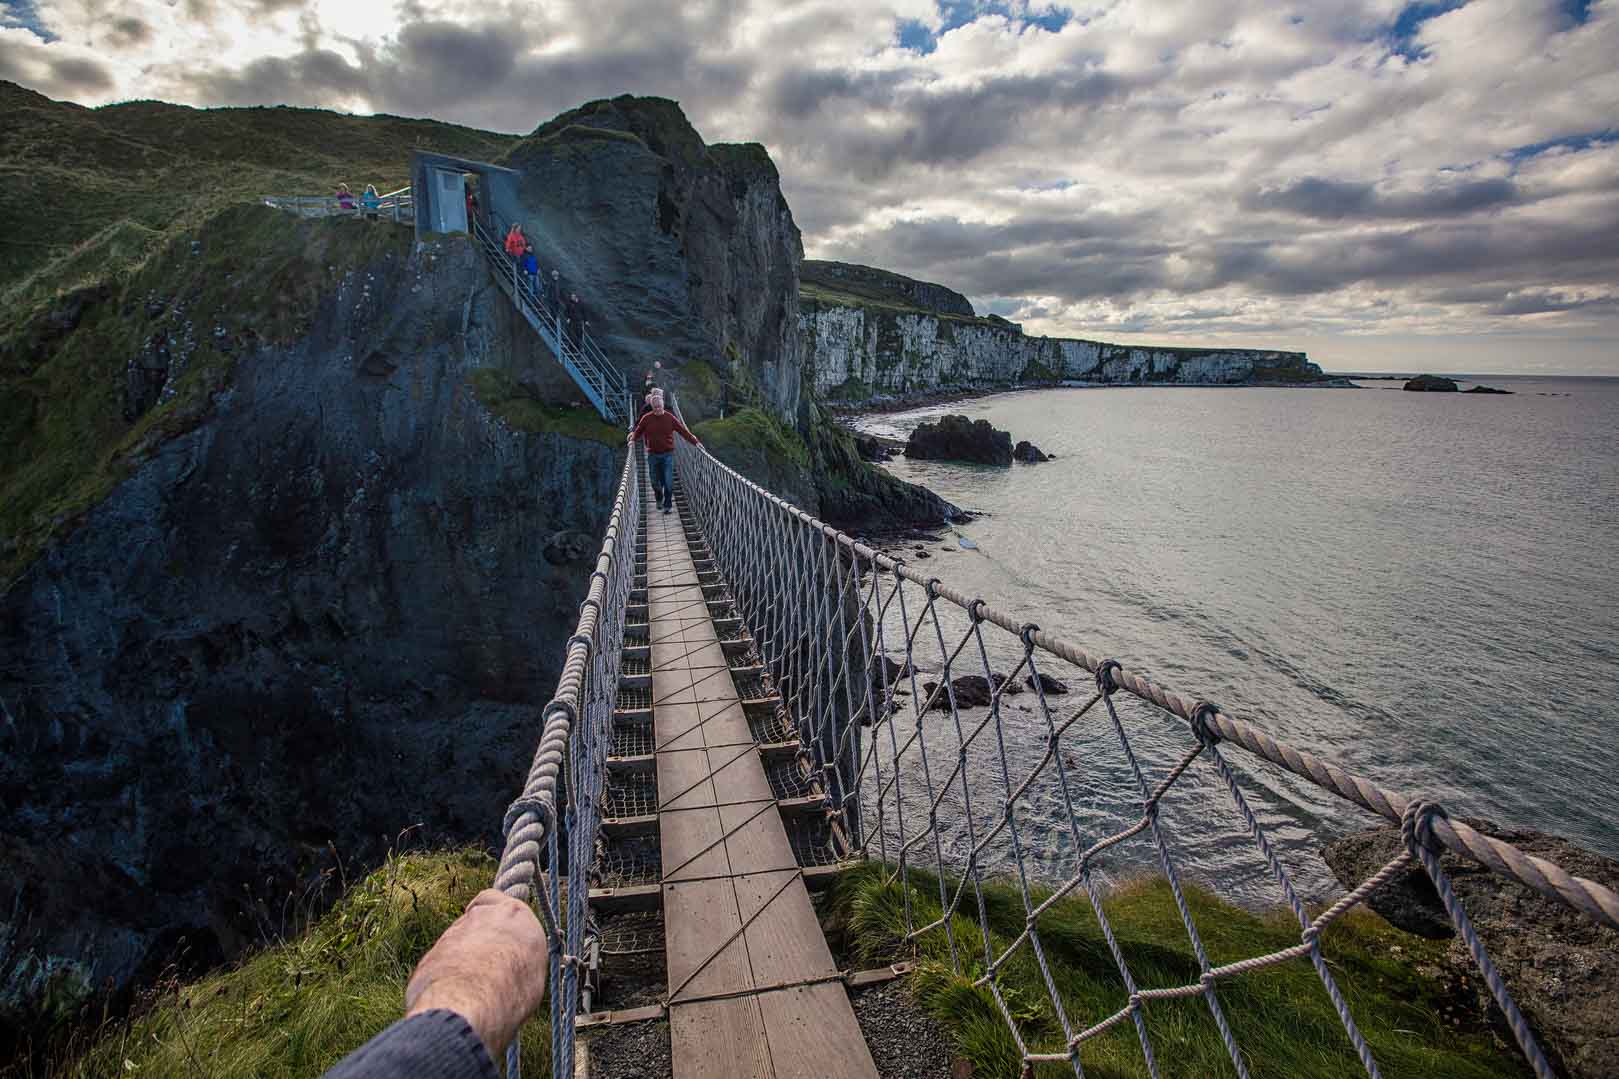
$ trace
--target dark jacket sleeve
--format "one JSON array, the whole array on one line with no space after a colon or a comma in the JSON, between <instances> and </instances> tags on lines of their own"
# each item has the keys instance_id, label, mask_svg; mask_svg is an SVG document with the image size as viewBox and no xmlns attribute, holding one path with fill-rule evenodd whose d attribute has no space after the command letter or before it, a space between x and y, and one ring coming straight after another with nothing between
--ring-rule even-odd
<instances>
[{"instance_id":1,"label":"dark jacket sleeve","mask_svg":"<svg viewBox=\"0 0 1619 1079\"><path fill-rule=\"evenodd\" d=\"M433 1009L396 1022L325 1073L324 1079L401 1079L406 1076L427 1079L498 1079L496 1068L481 1040L462 1016L446 1009Z\"/></svg>"}]
</instances>

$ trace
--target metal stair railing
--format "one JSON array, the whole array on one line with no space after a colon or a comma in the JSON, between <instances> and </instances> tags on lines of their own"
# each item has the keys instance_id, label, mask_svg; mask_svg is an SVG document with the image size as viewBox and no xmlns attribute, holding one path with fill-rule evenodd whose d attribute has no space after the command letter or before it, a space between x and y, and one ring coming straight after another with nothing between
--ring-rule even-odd
<instances>
[{"instance_id":1,"label":"metal stair railing","mask_svg":"<svg viewBox=\"0 0 1619 1079\"><path fill-rule=\"evenodd\" d=\"M595 343L581 333L578 340L570 339L563 320L561 307L548 304L542 292L529 286L526 276L478 220L471 221L475 242L490 266L493 278L605 420L628 427L635 419L627 381Z\"/></svg>"}]
</instances>

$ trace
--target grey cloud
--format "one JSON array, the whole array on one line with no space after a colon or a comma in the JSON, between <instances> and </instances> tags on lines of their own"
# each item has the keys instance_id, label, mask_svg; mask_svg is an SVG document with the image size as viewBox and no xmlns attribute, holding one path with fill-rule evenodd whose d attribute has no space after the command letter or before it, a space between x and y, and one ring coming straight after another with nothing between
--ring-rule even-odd
<instances>
[{"instance_id":1,"label":"grey cloud","mask_svg":"<svg viewBox=\"0 0 1619 1079\"><path fill-rule=\"evenodd\" d=\"M215 70L194 75L191 80L195 90L212 103L234 105L282 103L311 106L329 105L333 94L364 94L370 89L370 82L363 68L351 65L339 54L326 50L313 50L286 57L262 58L235 72Z\"/></svg>"},{"instance_id":2,"label":"grey cloud","mask_svg":"<svg viewBox=\"0 0 1619 1079\"><path fill-rule=\"evenodd\" d=\"M51 62L51 72L57 86L63 88L72 95L105 90L113 87L113 80L107 69L98 62L86 59L62 59Z\"/></svg>"},{"instance_id":3,"label":"grey cloud","mask_svg":"<svg viewBox=\"0 0 1619 1079\"><path fill-rule=\"evenodd\" d=\"M117 49L126 49L140 46L149 42L153 35L150 27L140 18L133 16L124 16L113 19L109 24L110 40L106 43Z\"/></svg>"},{"instance_id":4,"label":"grey cloud","mask_svg":"<svg viewBox=\"0 0 1619 1079\"><path fill-rule=\"evenodd\" d=\"M1488 308L1488 314L1511 316L1567 311L1596 306L1612 306L1619 301L1611 296L1588 299L1572 298L1563 292L1529 290L1515 293Z\"/></svg>"},{"instance_id":5,"label":"grey cloud","mask_svg":"<svg viewBox=\"0 0 1619 1079\"><path fill-rule=\"evenodd\" d=\"M1247 194L1242 201L1243 208L1258 211L1277 211L1324 220L1361 219L1417 219L1464 215L1511 204L1519 199L1519 190L1512 181L1501 178L1442 183L1420 192L1383 192L1373 183L1306 177L1288 184Z\"/></svg>"}]
</instances>

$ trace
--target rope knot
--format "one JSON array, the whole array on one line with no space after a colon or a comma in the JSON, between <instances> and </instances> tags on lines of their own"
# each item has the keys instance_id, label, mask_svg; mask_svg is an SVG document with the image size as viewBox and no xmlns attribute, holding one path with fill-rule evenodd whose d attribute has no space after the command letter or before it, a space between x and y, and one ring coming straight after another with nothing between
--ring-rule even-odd
<instances>
[{"instance_id":1,"label":"rope knot","mask_svg":"<svg viewBox=\"0 0 1619 1079\"><path fill-rule=\"evenodd\" d=\"M1437 852L1435 846L1431 841L1432 833L1431 826L1434 817L1446 818L1446 813L1439 805L1417 798L1408 803L1401 819L1401 839L1406 848L1413 856L1417 855L1419 846Z\"/></svg>"},{"instance_id":2,"label":"rope knot","mask_svg":"<svg viewBox=\"0 0 1619 1079\"><path fill-rule=\"evenodd\" d=\"M1111 696L1119 687L1114 678L1114 673L1123 669L1119 662L1109 659L1100 664L1096 670L1096 682L1100 693L1105 697Z\"/></svg>"},{"instance_id":3,"label":"rope knot","mask_svg":"<svg viewBox=\"0 0 1619 1079\"><path fill-rule=\"evenodd\" d=\"M1189 720L1193 732L1202 746L1215 746L1221 741L1220 735L1213 730L1211 725L1213 717L1219 710L1218 706L1208 701L1199 701L1192 710Z\"/></svg>"},{"instance_id":4,"label":"rope knot","mask_svg":"<svg viewBox=\"0 0 1619 1079\"><path fill-rule=\"evenodd\" d=\"M930 600L937 599L942 585L942 579L935 577L928 579L924 586L926 592Z\"/></svg>"},{"instance_id":5,"label":"rope knot","mask_svg":"<svg viewBox=\"0 0 1619 1079\"><path fill-rule=\"evenodd\" d=\"M1032 636L1035 632L1039 632L1041 627L1037 624L1033 623L1025 623L1019 630L1018 635L1025 645L1026 653L1032 653L1035 647Z\"/></svg>"},{"instance_id":6,"label":"rope knot","mask_svg":"<svg viewBox=\"0 0 1619 1079\"><path fill-rule=\"evenodd\" d=\"M503 837L509 840L512 831L520 817L531 813L537 817L543 829L548 832L552 830L555 820L554 797L545 793L532 794L525 792L510 804L503 820Z\"/></svg>"},{"instance_id":7,"label":"rope knot","mask_svg":"<svg viewBox=\"0 0 1619 1079\"><path fill-rule=\"evenodd\" d=\"M1320 929L1316 924L1311 924L1304 929L1301 935L1301 941L1303 944L1313 946L1319 938L1320 934Z\"/></svg>"},{"instance_id":8,"label":"rope knot","mask_svg":"<svg viewBox=\"0 0 1619 1079\"><path fill-rule=\"evenodd\" d=\"M1199 981L1204 990L1208 990L1212 989L1215 983L1216 979L1212 971L1204 971L1200 977Z\"/></svg>"},{"instance_id":9,"label":"rope knot","mask_svg":"<svg viewBox=\"0 0 1619 1079\"><path fill-rule=\"evenodd\" d=\"M1133 1013L1141 1011L1143 1000L1139 992L1134 992L1129 995L1127 1010Z\"/></svg>"},{"instance_id":10,"label":"rope knot","mask_svg":"<svg viewBox=\"0 0 1619 1079\"><path fill-rule=\"evenodd\" d=\"M968 610L971 620L974 625L981 624L985 619L982 609L987 606L986 601L981 598L977 598L969 603Z\"/></svg>"}]
</instances>

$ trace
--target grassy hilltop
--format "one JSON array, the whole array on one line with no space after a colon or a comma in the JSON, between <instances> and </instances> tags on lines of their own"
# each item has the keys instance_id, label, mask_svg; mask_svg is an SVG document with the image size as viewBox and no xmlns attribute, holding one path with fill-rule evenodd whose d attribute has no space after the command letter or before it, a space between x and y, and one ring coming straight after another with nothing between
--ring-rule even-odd
<instances>
[{"instance_id":1,"label":"grassy hilltop","mask_svg":"<svg viewBox=\"0 0 1619 1079\"><path fill-rule=\"evenodd\" d=\"M0 81L0 219L8 223L0 250L0 328L25 315L31 303L126 272L175 233L193 227L221 209L269 194L330 194L341 181L358 193L369 182L383 192L406 185L409 152L417 146L482 160L503 155L518 138L445 123L388 116L359 117L312 109L277 107L198 109L152 101L137 101L92 109L49 99L12 83Z\"/></svg>"}]
</instances>

